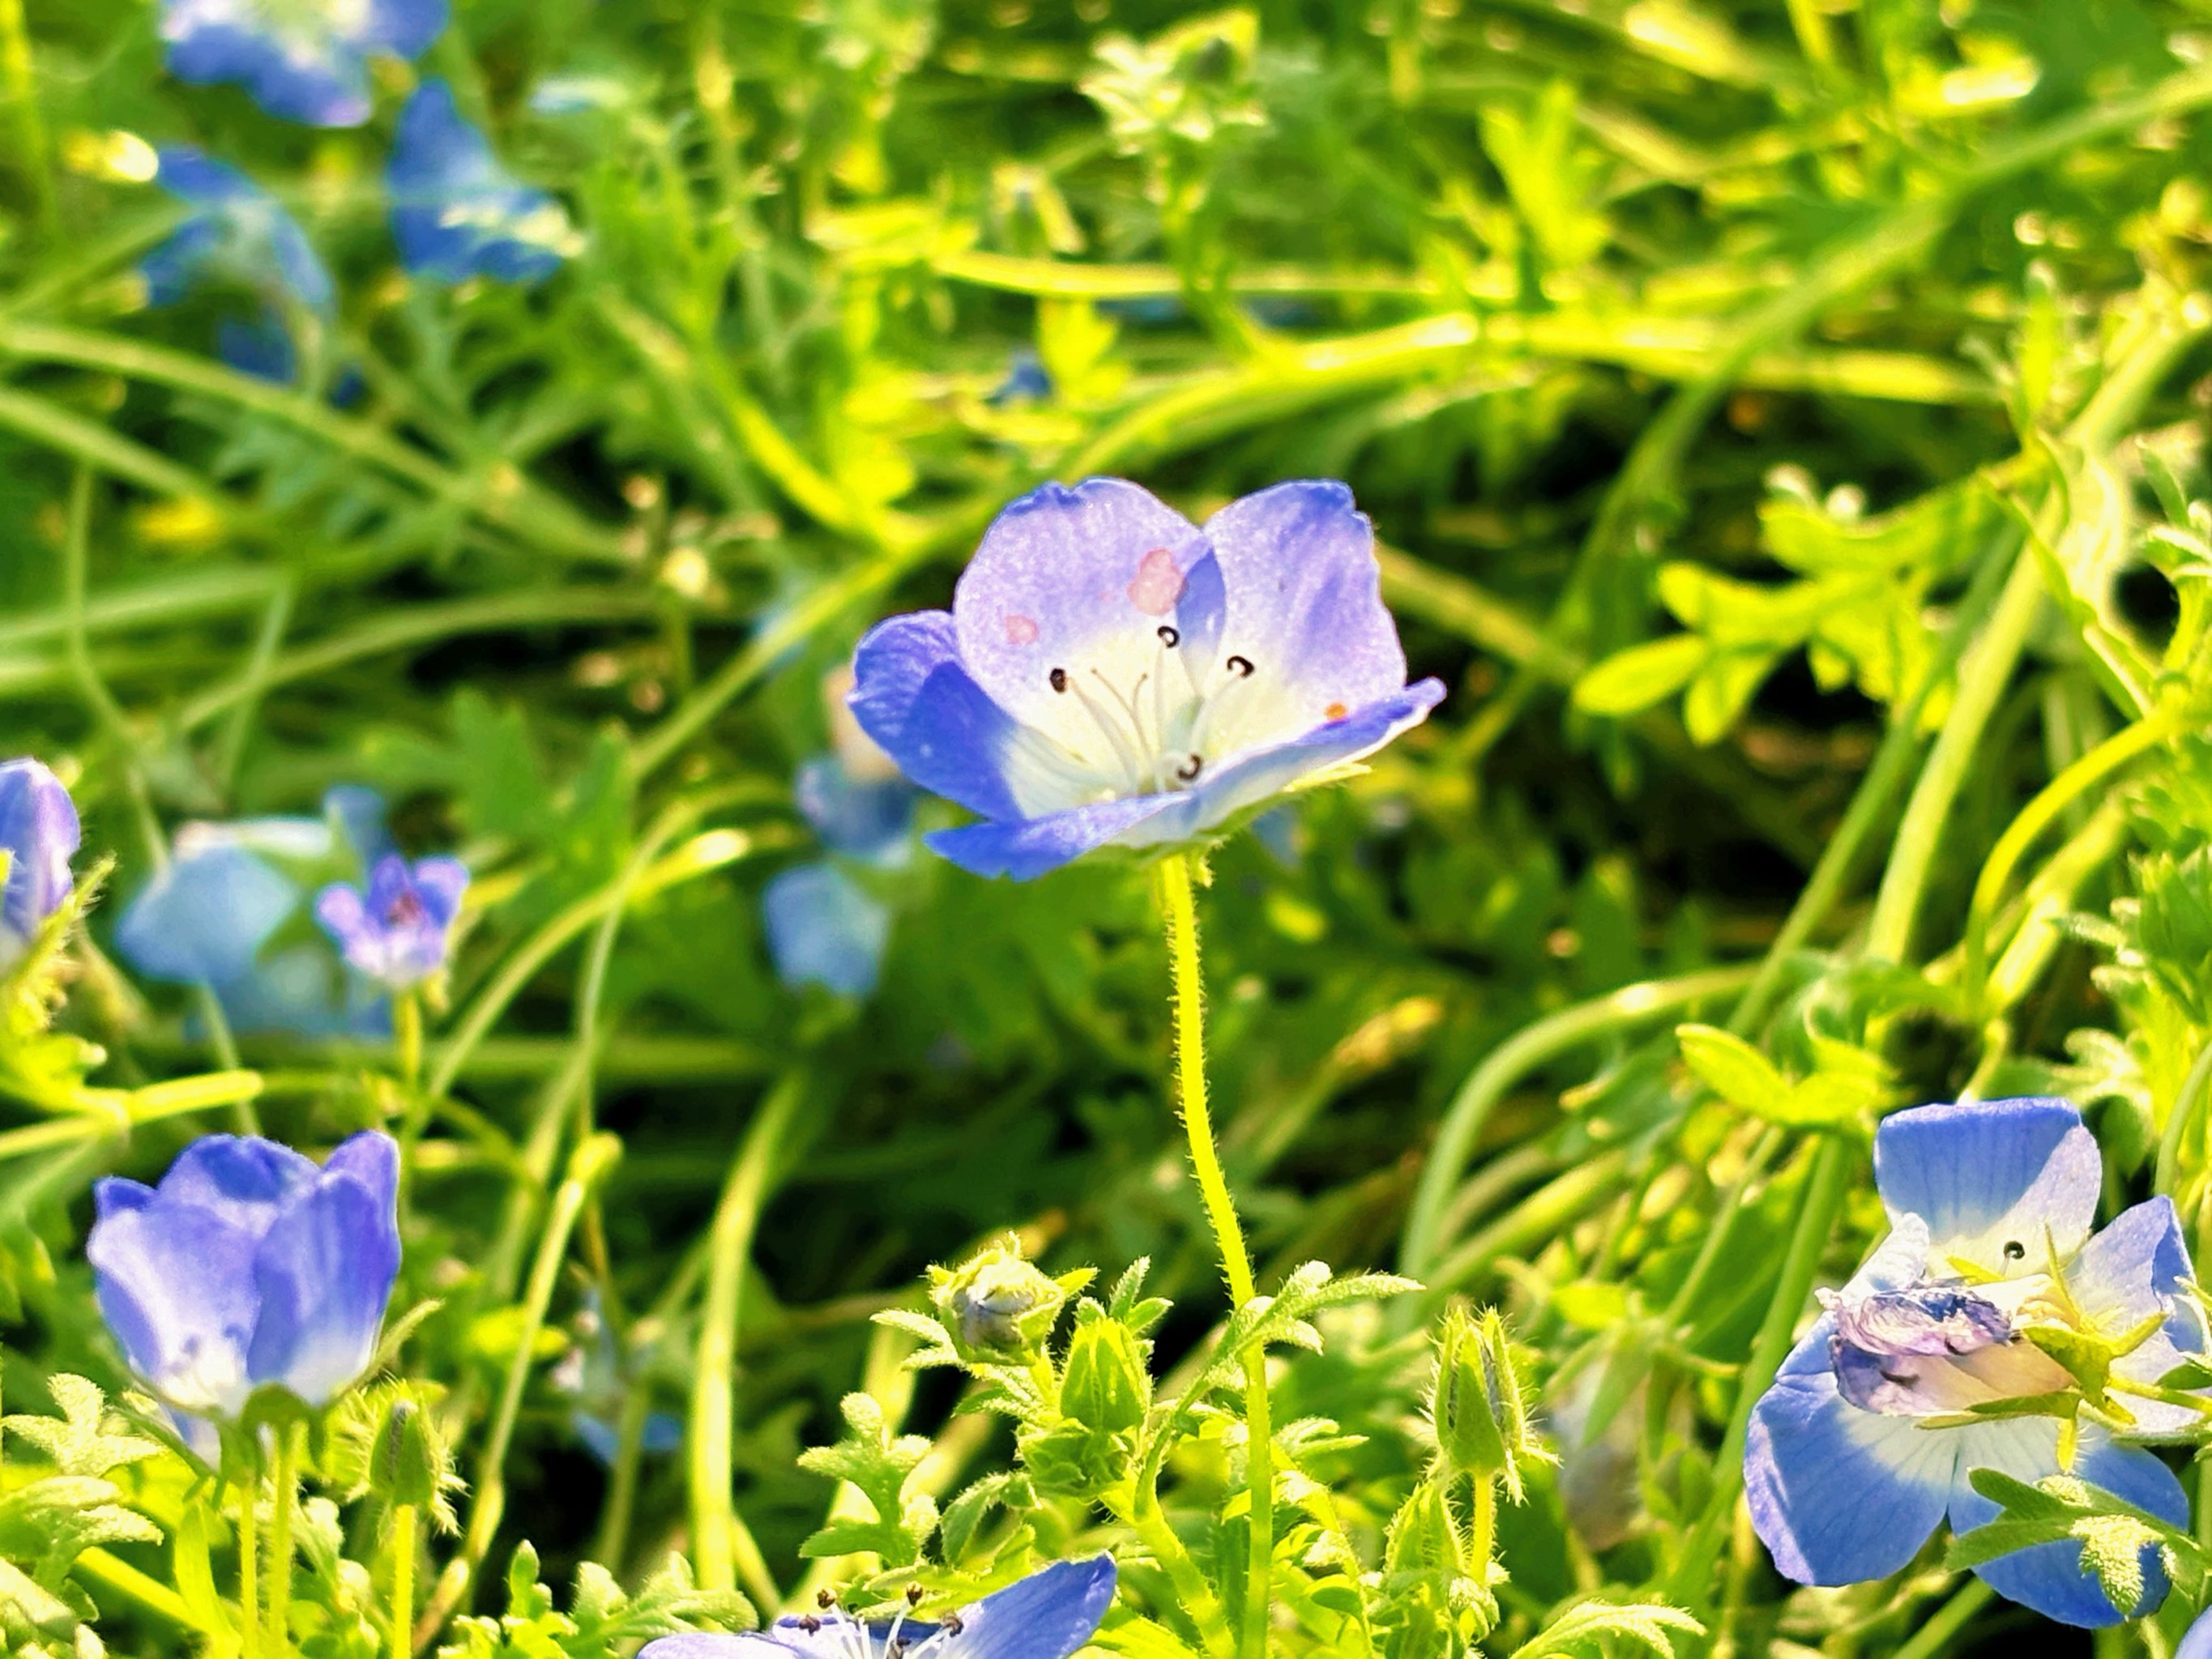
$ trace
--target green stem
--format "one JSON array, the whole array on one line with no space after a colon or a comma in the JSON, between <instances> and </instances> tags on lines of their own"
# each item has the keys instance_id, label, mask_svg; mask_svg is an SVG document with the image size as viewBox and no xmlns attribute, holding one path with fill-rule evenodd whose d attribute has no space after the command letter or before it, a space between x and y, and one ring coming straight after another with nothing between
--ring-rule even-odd
<instances>
[{"instance_id":1,"label":"green stem","mask_svg":"<svg viewBox=\"0 0 2212 1659\"><path fill-rule=\"evenodd\" d=\"M1843 1202L1856 1159L1851 1144L1832 1137L1818 1147L1808 1177L1798 1221L1762 1324L1739 1382L1737 1397L1714 1469L1712 1492L1678 1561L1668 1590L1668 1600L1693 1609L1706 1603L1717 1559L1741 1488L1743 1453L1751 1412L1788 1352L1798 1316L1809 1293L1832 1229Z\"/></svg>"},{"instance_id":2,"label":"green stem","mask_svg":"<svg viewBox=\"0 0 2212 1659\"><path fill-rule=\"evenodd\" d=\"M286 1659L289 1645L289 1618L293 1573L292 1519L297 1486L298 1426L286 1422L276 1426L273 1474L273 1502L270 1559L270 1578L267 1613L267 1640L270 1659Z\"/></svg>"},{"instance_id":3,"label":"green stem","mask_svg":"<svg viewBox=\"0 0 2212 1659\"><path fill-rule=\"evenodd\" d=\"M1492 1050L1468 1077L1446 1109L1409 1212L1400 1247L1401 1272L1419 1279L1431 1272L1448 1241L1442 1234L1452 1194L1492 1110L1514 1085L1536 1067L1609 1032L1660 1017L1744 988L1754 969L1729 966L1667 980L1637 983L1547 1016L1521 1030Z\"/></svg>"},{"instance_id":4,"label":"green stem","mask_svg":"<svg viewBox=\"0 0 2212 1659\"><path fill-rule=\"evenodd\" d=\"M46 138L37 96L32 52L22 0L0 0L0 82L9 100L15 106L15 124L22 167L31 181L42 226L51 234L58 223L58 207Z\"/></svg>"},{"instance_id":5,"label":"green stem","mask_svg":"<svg viewBox=\"0 0 2212 1659\"><path fill-rule=\"evenodd\" d=\"M1246 1246L1213 1140L1205 1067L1203 987L1194 878L1204 879L1199 854L1186 853L1163 859L1157 866L1157 885L1171 964L1176 1090L1197 1182L1220 1252L1234 1311L1244 1308L1257 1294ZM1243 1356L1250 1518L1250 1554L1240 1650L1250 1659L1265 1659L1273 1542L1272 1433L1265 1355L1256 1346Z\"/></svg>"},{"instance_id":6,"label":"green stem","mask_svg":"<svg viewBox=\"0 0 2212 1659\"><path fill-rule=\"evenodd\" d=\"M1952 1638L1994 1598L1996 1592L1985 1583L1978 1577L1970 1579L1940 1610L1931 1616L1893 1656L1892 1659L1931 1659L1946 1651Z\"/></svg>"},{"instance_id":7,"label":"green stem","mask_svg":"<svg viewBox=\"0 0 2212 1659\"><path fill-rule=\"evenodd\" d=\"M392 1565L388 1639L390 1659L410 1659L412 1630L417 1517L416 1506L404 1504L394 1507L392 1522Z\"/></svg>"},{"instance_id":8,"label":"green stem","mask_svg":"<svg viewBox=\"0 0 2212 1659\"><path fill-rule=\"evenodd\" d=\"M237 1527L238 1553L239 1631L240 1659L258 1659L260 1610L258 1565L258 1479L251 1475L235 1484L239 1510Z\"/></svg>"},{"instance_id":9,"label":"green stem","mask_svg":"<svg viewBox=\"0 0 2212 1659\"><path fill-rule=\"evenodd\" d=\"M793 1069L773 1089L761 1104L731 1169L711 1226L708 1288L695 1362L690 1414L688 1477L696 1562L702 1587L712 1590L733 1589L737 1581L738 1554L732 1487L733 1375L741 1309L742 1279L763 1204L770 1190L785 1133L807 1093L805 1073Z\"/></svg>"},{"instance_id":10,"label":"green stem","mask_svg":"<svg viewBox=\"0 0 2212 1659\"><path fill-rule=\"evenodd\" d=\"M410 1099L420 1091L423 1043L423 1024L420 994L412 988L398 993L394 999L392 1014L398 1075L401 1085Z\"/></svg>"}]
</instances>

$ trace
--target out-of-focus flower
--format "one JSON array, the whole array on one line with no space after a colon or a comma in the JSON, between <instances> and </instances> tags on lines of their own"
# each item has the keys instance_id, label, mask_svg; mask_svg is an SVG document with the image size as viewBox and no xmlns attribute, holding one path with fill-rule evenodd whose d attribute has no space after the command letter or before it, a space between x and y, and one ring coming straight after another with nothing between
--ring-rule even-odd
<instances>
[{"instance_id":1,"label":"out-of-focus flower","mask_svg":"<svg viewBox=\"0 0 2212 1659\"><path fill-rule=\"evenodd\" d=\"M389 1136L372 1130L342 1142L322 1167L289 1148L260 1138L208 1135L185 1149L156 1188L116 1177L95 1183L96 1221L87 1246L101 1311L136 1376L169 1407L191 1417L236 1422L258 1388L276 1386L311 1408L321 1408L358 1381L371 1364L400 1260L397 1214L398 1146Z\"/></svg>"},{"instance_id":2,"label":"out-of-focus flower","mask_svg":"<svg viewBox=\"0 0 2212 1659\"><path fill-rule=\"evenodd\" d=\"M987 821L927 836L932 848L975 873L1030 878L1103 845L1142 848L1192 842L1288 789L1370 753L1422 720L1444 693L1433 678L1409 685L1395 623L1381 601L1371 528L1341 483L1285 483L1231 503L1200 529L1127 481L1096 477L1072 489L1048 483L1001 511L958 583L952 610L896 617L874 628L858 647L852 706L863 727L918 784L966 806Z\"/></svg>"},{"instance_id":3,"label":"out-of-focus flower","mask_svg":"<svg viewBox=\"0 0 2212 1659\"><path fill-rule=\"evenodd\" d=\"M417 88L401 113L387 169L392 233L408 271L450 284L480 276L510 283L533 284L551 275L581 245L562 208L548 192L520 182L499 163L483 134L461 116L449 85L428 77Z\"/></svg>"},{"instance_id":4,"label":"out-of-focus flower","mask_svg":"<svg viewBox=\"0 0 2212 1659\"><path fill-rule=\"evenodd\" d=\"M332 952L304 927L296 944L277 939L299 916L308 893L333 875L358 870L388 852L381 800L368 789L336 788L326 794L321 817L283 817L185 824L177 832L172 862L131 900L116 930L117 948L137 972L161 981L210 984L234 1028L244 1031L289 1031L305 1035L376 1034L388 1028L389 1010L362 985L343 983Z\"/></svg>"},{"instance_id":5,"label":"out-of-focus flower","mask_svg":"<svg viewBox=\"0 0 2212 1659\"><path fill-rule=\"evenodd\" d=\"M2174 1659L2212 1659L2212 1613L2201 1614L2191 1626L2174 1652Z\"/></svg>"},{"instance_id":6,"label":"out-of-focus flower","mask_svg":"<svg viewBox=\"0 0 2212 1659\"><path fill-rule=\"evenodd\" d=\"M641 1385L628 1370L594 1296L588 1298L574 1322L579 1340L552 1368L548 1377L555 1389L574 1399L570 1425L592 1457L611 1468L619 1452L619 1424L629 1391ZM667 1412L651 1411L643 1419L639 1449L647 1455L665 1455L680 1448L683 1439L683 1424Z\"/></svg>"},{"instance_id":7,"label":"out-of-focus flower","mask_svg":"<svg viewBox=\"0 0 2212 1659\"><path fill-rule=\"evenodd\" d=\"M74 890L70 862L81 842L79 819L69 793L48 768L36 759L21 758L0 765L0 851L7 859L4 887L0 887L0 970L15 963Z\"/></svg>"},{"instance_id":8,"label":"out-of-focus flower","mask_svg":"<svg viewBox=\"0 0 2212 1659\"><path fill-rule=\"evenodd\" d=\"M365 890L347 883L332 883L323 889L315 901L315 917L355 970L390 989L406 992L440 972L447 963L453 926L470 878L466 866L452 857L428 857L411 865L396 852L377 860Z\"/></svg>"},{"instance_id":9,"label":"out-of-focus flower","mask_svg":"<svg viewBox=\"0 0 2212 1659\"><path fill-rule=\"evenodd\" d=\"M446 26L448 0L162 0L161 28L171 72L190 84L239 82L264 110L281 118L321 127L357 126L370 115L369 58L380 52L410 61L425 51Z\"/></svg>"},{"instance_id":10,"label":"out-of-focus flower","mask_svg":"<svg viewBox=\"0 0 2212 1659\"><path fill-rule=\"evenodd\" d=\"M840 1613L781 1618L763 1632L741 1633L700 1632L663 1637L643 1648L640 1659L1066 1659L1089 1641L1112 1601L1117 1571L1111 1556L1101 1555L1085 1559L1055 1562L937 1622L910 1618L867 1624Z\"/></svg>"},{"instance_id":11,"label":"out-of-focus flower","mask_svg":"<svg viewBox=\"0 0 2212 1659\"><path fill-rule=\"evenodd\" d=\"M2191 1269L2172 1203L2162 1195L2126 1211L2100 1232L2090 1231L2103 1182L2100 1152L2073 1105L2060 1099L2017 1099L1919 1108L1886 1119L1875 1138L1875 1177L1893 1231L1784 1362L1753 1413L1744 1461L1750 1515L1780 1570L1798 1582L1834 1585L1882 1577L1905 1566L1944 1516L1962 1534L1996 1517L1999 1507L1970 1486L1974 1469L1995 1469L2027 1483L2064 1472L2177 1525L2186 1525L2189 1504L2174 1474L2148 1450L2122 1443L2107 1424L2118 1419L2131 1437L2169 1437L2202 1421L2196 1411L2140 1394L2207 1345L2183 1285ZM2032 1546L1973 1568L1997 1592L2063 1623L2100 1627L2155 1606L2167 1585L2154 1545L2141 1550L2142 1606L2118 1609L2081 1563L2081 1542ZM2100 1412L2072 1413L2082 1381L2057 1354L2100 1347ZM2074 1418L2070 1456L2062 1465L2063 1413Z\"/></svg>"},{"instance_id":12,"label":"out-of-focus flower","mask_svg":"<svg viewBox=\"0 0 2212 1659\"><path fill-rule=\"evenodd\" d=\"M194 209L168 239L147 255L139 266L150 304L174 305L204 286L242 291L258 302L252 318L227 318L218 325L218 353L231 367L278 384L291 384L297 377L297 349L286 320L288 309L328 315L335 301L332 280L297 222L271 195L237 170L185 145L161 148L155 180L163 190Z\"/></svg>"},{"instance_id":13,"label":"out-of-focus flower","mask_svg":"<svg viewBox=\"0 0 2212 1659\"><path fill-rule=\"evenodd\" d=\"M781 979L787 985L819 984L842 995L863 998L874 989L889 939L891 916L887 907L843 872L826 862L795 866L777 874L762 890L762 910L770 955Z\"/></svg>"},{"instance_id":14,"label":"out-of-focus flower","mask_svg":"<svg viewBox=\"0 0 2212 1659\"><path fill-rule=\"evenodd\" d=\"M1054 382L1035 351L1024 347L1013 353L1006 378L984 399L991 406L1006 406L1020 403L1038 403L1048 400L1054 393Z\"/></svg>"}]
</instances>

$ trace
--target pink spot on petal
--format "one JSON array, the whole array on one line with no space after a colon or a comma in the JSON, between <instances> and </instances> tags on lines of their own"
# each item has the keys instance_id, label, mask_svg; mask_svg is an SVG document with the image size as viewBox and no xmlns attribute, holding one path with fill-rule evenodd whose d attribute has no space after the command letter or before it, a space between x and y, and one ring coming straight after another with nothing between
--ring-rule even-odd
<instances>
[{"instance_id":1,"label":"pink spot on petal","mask_svg":"<svg viewBox=\"0 0 2212 1659\"><path fill-rule=\"evenodd\" d=\"M1131 603L1146 615L1163 616L1175 609L1188 585L1170 550L1157 547L1146 553L1127 592Z\"/></svg>"},{"instance_id":2,"label":"pink spot on petal","mask_svg":"<svg viewBox=\"0 0 2212 1659\"><path fill-rule=\"evenodd\" d=\"M1009 645L1025 646L1033 643L1038 639L1040 631L1036 621L1025 615L1012 612L1005 614L1004 623L1006 638Z\"/></svg>"}]
</instances>

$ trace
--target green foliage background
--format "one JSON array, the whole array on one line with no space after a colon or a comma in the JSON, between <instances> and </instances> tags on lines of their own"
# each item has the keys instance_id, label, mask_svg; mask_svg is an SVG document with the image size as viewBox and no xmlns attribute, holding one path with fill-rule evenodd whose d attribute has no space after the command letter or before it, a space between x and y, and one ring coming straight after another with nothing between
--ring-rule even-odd
<instances>
[{"instance_id":1,"label":"green foliage background","mask_svg":"<svg viewBox=\"0 0 2212 1659\"><path fill-rule=\"evenodd\" d=\"M1291 858L1247 836L1221 849L1205 907L1217 1110L1266 1285L1310 1257L1505 1307L1555 1425L1622 1424L1579 1530L1553 1472L1501 1516L1506 1643L1597 1589L1666 1593L1743 1650L1899 1651L1941 1606L1943 1651L2018 1630L1941 1565L1854 1591L1790 1595L1734 1514L1740 1421L1821 1274L1845 1272L1879 1226L1863 1133L1882 1109L1972 1092L2069 1094L2100 1129L2116 1194L2160 1189L2203 1212L2212 913L2203 484L2212 16L2197 0L1342 1L1193 14L1134 0L465 1L433 56L517 170L562 193L584 240L543 289L410 283L392 264L378 181L402 70L363 130L312 132L163 77L150 7L119 0L32 0L0 106L0 746L62 764L125 895L181 819L305 809L334 781L382 788L410 846L463 850L480 899L429 1053L435 1109L415 1161L403 1305L436 1296L404 1369L441 1383L465 1478L504 1494L490 1572L528 1537L557 1581L592 1555L633 1585L687 1534L684 1458L638 1452L647 1413L688 1408L710 1220L734 1158L762 1195L735 1337L738 1506L774 1588L792 1593L830 1489L797 1464L855 1386L941 1452L945 1482L1006 1465L1010 1437L898 1367L913 1339L866 1316L921 1302L921 1270L1013 1229L1051 1269L1152 1258L1170 1368L1220 1316L1215 1262L1166 1093L1165 969L1142 872L1103 863L1014 887L925 861L883 882L897 915L882 987L863 1006L779 987L760 942L759 884L810 845L788 780L829 738L823 682L877 616L936 602L996 507L1042 478L1127 473L1194 514L1281 477L1343 477L1374 520L1414 670L1444 677L1449 702L1357 781L1302 802ZM280 191L342 279L315 374L358 368L367 393L345 409L222 368L204 306L149 312L133 265L175 221L118 136L198 142ZM152 1171L226 1110L129 1094L127 1135L23 1090L0 1132L0 1332L11 1405L63 1369L120 1383L80 1255L94 1174ZM1403 1304L1345 1318L1329 1355L1290 1363L1278 1410L1375 1437L1322 1460L1367 1547L1407 1487L1425 1356ZM185 1000L136 989L103 957L100 911L66 1018L126 1091L216 1065ZM303 1145L379 1120L392 1103L374 1046L256 1044L261 1124ZM606 1330L619 1353L620 1478L583 1455L552 1363ZM174 1651L183 1636L110 1584L110 1644ZM529 1342L511 1445L481 1461L504 1380ZM1052 376L1043 402L991 399L1022 349ZM2191 1608L2101 1648L2165 1655ZM527 101L553 76L589 94L557 116ZM1194 1455L1178 1489L1203 1504L1221 1473ZM2038 833L1999 838L2063 774ZM137 1501L173 1525L179 1497L155 1482Z\"/></svg>"}]
</instances>

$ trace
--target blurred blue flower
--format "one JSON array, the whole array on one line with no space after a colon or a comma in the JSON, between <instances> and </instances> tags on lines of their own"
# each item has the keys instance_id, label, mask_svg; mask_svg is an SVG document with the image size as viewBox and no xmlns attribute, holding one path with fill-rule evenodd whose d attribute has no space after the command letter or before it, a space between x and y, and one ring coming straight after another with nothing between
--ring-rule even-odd
<instances>
[{"instance_id":1,"label":"blurred blue flower","mask_svg":"<svg viewBox=\"0 0 2212 1659\"><path fill-rule=\"evenodd\" d=\"M1013 353L1006 376L984 399L991 406L1006 406L1023 402L1039 403L1049 400L1054 392L1054 382L1036 352L1024 347Z\"/></svg>"},{"instance_id":2,"label":"blurred blue flower","mask_svg":"<svg viewBox=\"0 0 2212 1659\"><path fill-rule=\"evenodd\" d=\"M2002 1415L1955 1427L1929 1422L1980 1405L2071 1393L2075 1378L2025 1334L2041 1326L2115 1335L2152 1327L2149 1338L2112 1363L2115 1385L2154 1383L2207 1343L2182 1286L2191 1269L2172 1203L2160 1195L2091 1233L2103 1179L2098 1147L2070 1103L2051 1098L1923 1107L1888 1117L1875 1138L1875 1176L1893 1231L1786 1359L1753 1413L1744 1459L1753 1522L1783 1573L1801 1583L1833 1585L1883 1577L1905 1567L1946 1516L1960 1534L1995 1518L1999 1507L1972 1489L1971 1471L1988 1468L2029 1483L2064 1471L2178 1525L2187 1524L2188 1502L2174 1474L2150 1451L2119 1443L2100 1420L2077 1416L2071 1460L2061 1465L2062 1421L2052 1414ZM2143 1549L2143 1605L2117 1609L2081 1563L2081 1544L2068 1540L2021 1549L1973 1569L1996 1592L2064 1624L2105 1626L2155 1606L2167 1588L2155 1547ZM2202 1420L2193 1409L2123 1393L2132 1437L2172 1437Z\"/></svg>"},{"instance_id":3,"label":"blurred blue flower","mask_svg":"<svg viewBox=\"0 0 2212 1659\"><path fill-rule=\"evenodd\" d=\"M872 629L857 649L851 706L861 726L919 785L955 800L987 821L928 835L932 848L975 873L1031 878L1100 846L1147 847L1189 842L1301 782L1369 754L1422 720L1444 693L1434 678L1409 686L1395 623L1381 601L1371 527L1340 483L1285 483L1230 504L1200 529L1129 482L1095 477L1071 489L1049 483L1002 510L957 586L953 610L896 617Z\"/></svg>"},{"instance_id":4,"label":"blurred blue flower","mask_svg":"<svg viewBox=\"0 0 2212 1659\"><path fill-rule=\"evenodd\" d=\"M155 1188L122 1177L95 1183L96 1220L87 1245L102 1314L135 1375L169 1407L193 1417L235 1422L258 1387L278 1386L310 1407L322 1407L357 1382L371 1364L400 1260L397 1214L398 1146L387 1134L366 1131L340 1144L322 1168L288 1147L258 1138L208 1135L185 1149Z\"/></svg>"},{"instance_id":5,"label":"blurred blue flower","mask_svg":"<svg viewBox=\"0 0 2212 1659\"><path fill-rule=\"evenodd\" d=\"M889 939L891 916L888 907L844 872L826 861L799 865L780 872L763 889L762 908L769 951L780 979L792 987L815 982L844 996L864 997L874 989Z\"/></svg>"},{"instance_id":6,"label":"blurred blue flower","mask_svg":"<svg viewBox=\"0 0 2212 1659\"><path fill-rule=\"evenodd\" d=\"M161 35L167 44L167 66L178 78L191 84L236 82L272 115L315 126L343 127L362 124L371 112L368 58L380 52L411 61L427 49L446 26L448 0L161 0Z\"/></svg>"},{"instance_id":7,"label":"blurred blue flower","mask_svg":"<svg viewBox=\"0 0 2212 1659\"><path fill-rule=\"evenodd\" d=\"M412 273L452 284L481 275L507 283L534 284L554 273L578 243L564 210L549 193L520 182L499 163L484 136L460 115L450 87L441 79L426 78L401 112L387 170L392 231L404 265Z\"/></svg>"},{"instance_id":8,"label":"blurred blue flower","mask_svg":"<svg viewBox=\"0 0 2212 1659\"><path fill-rule=\"evenodd\" d=\"M0 853L7 856L4 885L0 885L0 970L14 963L74 890L70 862L81 842L79 819L69 793L46 766L33 758L19 758L0 765Z\"/></svg>"},{"instance_id":9,"label":"blurred blue flower","mask_svg":"<svg viewBox=\"0 0 2212 1659\"><path fill-rule=\"evenodd\" d=\"M331 875L356 871L388 852L381 800L369 790L341 787L327 793L321 817L285 817L184 824L177 833L171 863L131 898L116 929L115 945L136 971L157 981L210 984L234 1028L243 1032L288 1031L303 1035L380 1034L389 1028L389 1008L362 983L345 980L331 951L307 933L295 944L268 947L299 915L308 893Z\"/></svg>"},{"instance_id":10,"label":"blurred blue flower","mask_svg":"<svg viewBox=\"0 0 2212 1659\"><path fill-rule=\"evenodd\" d=\"M904 1617L869 1625L839 1612L781 1618L764 1631L746 1633L700 1632L662 1637L641 1650L640 1659L1065 1659L1088 1643L1112 1601L1117 1576L1114 1559L1103 1554L1080 1560L1054 1562L958 1611L957 1616L933 1623Z\"/></svg>"},{"instance_id":11,"label":"blurred blue flower","mask_svg":"<svg viewBox=\"0 0 2212 1659\"><path fill-rule=\"evenodd\" d=\"M366 891L348 883L332 883L319 891L314 906L317 920L356 971L393 991L407 991L445 968L452 928L469 881L469 871L459 860L447 857L429 857L410 865L395 852L379 860L369 875Z\"/></svg>"},{"instance_id":12,"label":"blurred blue flower","mask_svg":"<svg viewBox=\"0 0 2212 1659\"><path fill-rule=\"evenodd\" d=\"M619 1454L620 1433L617 1426L629 1391L641 1385L623 1364L612 1333L601 1314L595 1293L589 1293L575 1322L580 1340L550 1370L549 1380L556 1389L572 1397L571 1427L590 1454L602 1464L611 1468ZM684 1432L681 1422L667 1412L652 1411L646 1415L641 1429L640 1450L649 1455L665 1455L680 1448Z\"/></svg>"},{"instance_id":13,"label":"blurred blue flower","mask_svg":"<svg viewBox=\"0 0 2212 1659\"><path fill-rule=\"evenodd\" d=\"M297 222L272 196L235 169L188 146L167 146L159 150L156 181L166 191L195 209L167 240L146 256L139 267L151 305L175 305L204 286L228 287L251 294L260 302L252 319L225 319L218 326L218 349L223 361L243 372L280 384L291 384L297 376L297 351L284 318L289 307L328 314L335 301L333 282Z\"/></svg>"},{"instance_id":14,"label":"blurred blue flower","mask_svg":"<svg viewBox=\"0 0 2212 1659\"><path fill-rule=\"evenodd\" d=\"M814 757L800 767L793 784L794 799L800 811L830 850L883 867L894 867L908 861L917 791L895 771L887 776L873 775L851 766L837 754Z\"/></svg>"}]
</instances>

